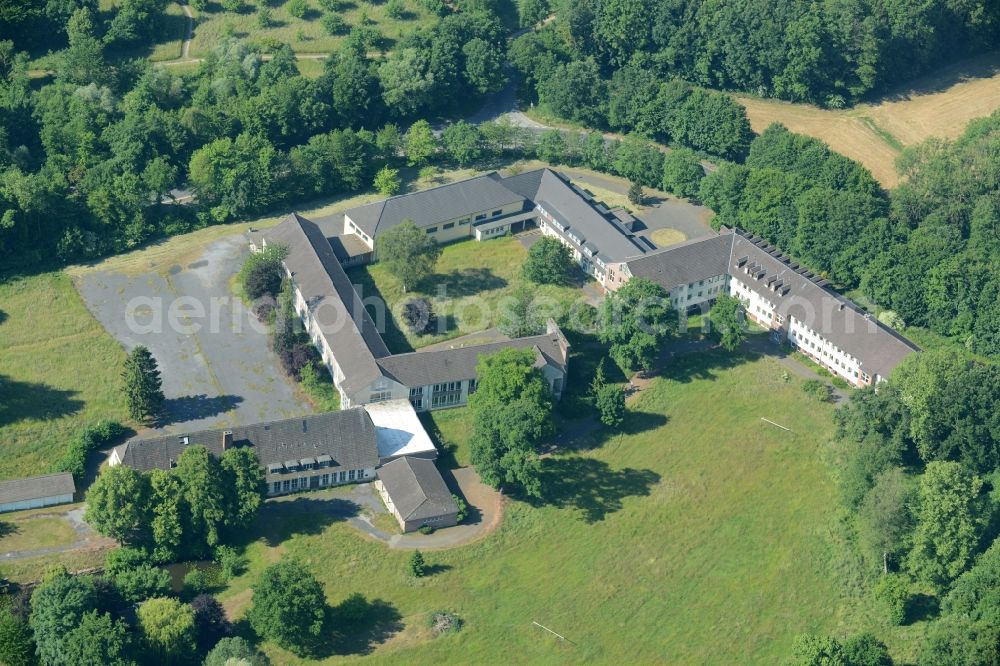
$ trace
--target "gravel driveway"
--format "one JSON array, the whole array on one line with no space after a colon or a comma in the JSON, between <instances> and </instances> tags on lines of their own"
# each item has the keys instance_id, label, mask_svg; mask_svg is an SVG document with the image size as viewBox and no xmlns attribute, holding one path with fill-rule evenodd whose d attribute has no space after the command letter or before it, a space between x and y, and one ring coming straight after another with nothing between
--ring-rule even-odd
<instances>
[{"instance_id":1,"label":"gravel driveway","mask_svg":"<svg viewBox=\"0 0 1000 666\"><path fill-rule=\"evenodd\" d=\"M238 234L210 243L195 262L171 267L166 274L152 273L130 275L108 272L87 273L76 285L87 307L114 337L129 349L141 344L149 348L160 366L166 400L165 417L155 430L167 433L182 432L298 416L310 413L309 405L296 397L294 385L282 373L277 358L268 345L267 332L242 302L232 296L228 282L239 269L248 251L244 237Z\"/></svg>"}]
</instances>

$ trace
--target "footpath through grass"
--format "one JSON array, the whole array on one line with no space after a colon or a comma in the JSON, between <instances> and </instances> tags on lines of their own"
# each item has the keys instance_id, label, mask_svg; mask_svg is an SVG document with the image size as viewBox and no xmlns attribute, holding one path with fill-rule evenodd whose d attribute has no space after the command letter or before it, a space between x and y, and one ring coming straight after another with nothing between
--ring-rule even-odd
<instances>
[{"instance_id":1,"label":"footpath through grass","mask_svg":"<svg viewBox=\"0 0 1000 666\"><path fill-rule=\"evenodd\" d=\"M481 542L453 550L425 553L434 575L416 580L404 573L409 552L389 549L340 521L318 519L313 513L257 526L249 539L250 570L219 595L239 618L250 603L248 588L264 565L286 555L301 558L322 581L333 605L359 590L373 603L368 619L330 645L323 664L366 655L376 663L572 663L775 664L788 657L792 638L803 631L847 635L866 628L884 636L888 632L847 589L835 534L837 495L825 457L832 430L830 405L815 402L801 391L799 379L784 380L781 366L772 360L711 352L680 357L634 401L623 434L578 441L579 451L545 459L548 496L543 503L512 502L498 531ZM426 625L431 612L443 609L458 613L467 623L458 634L434 637ZM432 414L443 431L460 434L461 411ZM265 645L275 664L302 663L284 651ZM537 621L572 640L566 644L531 623ZM763 416L785 425L791 433L762 422Z\"/></svg>"},{"instance_id":2,"label":"footpath through grass","mask_svg":"<svg viewBox=\"0 0 1000 666\"><path fill-rule=\"evenodd\" d=\"M100 420L128 420L120 390L119 373L126 353L87 310L66 274L47 273L0 284L0 454L0 479L46 473L61 457L67 444L85 425Z\"/></svg>"}]
</instances>

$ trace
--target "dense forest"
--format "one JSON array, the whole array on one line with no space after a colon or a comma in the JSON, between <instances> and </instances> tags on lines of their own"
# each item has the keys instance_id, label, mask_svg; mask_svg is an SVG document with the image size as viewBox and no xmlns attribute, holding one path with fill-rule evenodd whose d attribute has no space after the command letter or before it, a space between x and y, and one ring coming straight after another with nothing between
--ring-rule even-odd
<instances>
[{"instance_id":1,"label":"dense forest","mask_svg":"<svg viewBox=\"0 0 1000 666\"><path fill-rule=\"evenodd\" d=\"M110 18L94 11L97 2L49 3L36 11L12 15L19 6L5 4L2 18L8 27L15 18L36 30L38 24L66 33L66 48L56 54L54 77L39 84L28 76L28 55L10 40L0 44L0 252L22 264L51 259L69 261L133 247L148 238L268 209L295 198L366 188L379 167L399 150L400 134L395 123L445 113L458 102L474 99L501 86L506 32L496 15L481 11L451 12L426 29L402 40L387 57L375 60L366 55L377 35L356 25L344 49L327 59L324 73L315 80L300 76L290 47L270 44L269 49L228 38L192 74L178 75L137 58L109 57L120 33L133 33L119 18L139 13L141 26L165 3L123 2ZM187 181L198 191L200 206L158 205L166 192Z\"/></svg>"},{"instance_id":2,"label":"dense forest","mask_svg":"<svg viewBox=\"0 0 1000 666\"><path fill-rule=\"evenodd\" d=\"M606 79L625 66L639 66L661 79L681 78L701 86L744 91L757 95L840 107L913 77L956 57L995 48L1000 28L1000 5L985 0L901 3L890 0L804 1L743 0L736 2L690 0L575 0L552 3L558 18L552 29L560 48L573 61L593 60ZM544 15L544 0L522 0L538 15Z\"/></svg>"}]
</instances>

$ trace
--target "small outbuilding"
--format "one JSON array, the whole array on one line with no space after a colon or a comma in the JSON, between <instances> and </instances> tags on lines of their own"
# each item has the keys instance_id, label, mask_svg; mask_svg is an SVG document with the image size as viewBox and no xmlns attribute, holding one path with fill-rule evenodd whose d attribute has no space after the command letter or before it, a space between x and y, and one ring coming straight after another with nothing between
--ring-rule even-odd
<instances>
[{"instance_id":1,"label":"small outbuilding","mask_svg":"<svg viewBox=\"0 0 1000 666\"><path fill-rule=\"evenodd\" d=\"M37 508L74 502L75 484L71 473L56 473L25 478L0 481L0 512L6 512Z\"/></svg>"},{"instance_id":2,"label":"small outbuilding","mask_svg":"<svg viewBox=\"0 0 1000 666\"><path fill-rule=\"evenodd\" d=\"M458 507L432 460L407 456L403 456L379 468L374 486L404 532L415 531L426 525L436 528L449 527L457 524Z\"/></svg>"}]
</instances>

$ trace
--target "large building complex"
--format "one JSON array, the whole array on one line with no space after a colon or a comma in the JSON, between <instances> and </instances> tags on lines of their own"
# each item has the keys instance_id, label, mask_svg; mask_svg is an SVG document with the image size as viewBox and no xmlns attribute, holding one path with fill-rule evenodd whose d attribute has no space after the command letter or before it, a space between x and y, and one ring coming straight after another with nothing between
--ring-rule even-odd
<instances>
[{"instance_id":1,"label":"large building complex","mask_svg":"<svg viewBox=\"0 0 1000 666\"><path fill-rule=\"evenodd\" d=\"M328 240L316 224L294 214L252 243L283 245L287 250L284 264L293 288L295 307L323 360L329 368L343 406L347 407L408 398L415 409L423 411L465 404L476 385L475 371L479 357L512 346L533 352L539 369L547 380L555 396L560 397L564 386L569 356L569 345L556 324L550 321L544 334L487 344L391 355L374 321L351 282Z\"/></svg>"},{"instance_id":2,"label":"large building complex","mask_svg":"<svg viewBox=\"0 0 1000 666\"><path fill-rule=\"evenodd\" d=\"M840 377L859 387L883 380L903 358L918 348L832 289L828 283L760 239L736 230L659 249L648 239L635 233L637 219L621 208L611 210L564 176L546 168L507 177L492 173L432 189L394 197L346 211L338 245L358 245L367 260L373 258L376 236L408 219L441 242L471 237L481 240L533 226L566 245L581 268L609 291L615 291L633 277L650 279L665 287L676 309L687 310L712 303L722 293L741 298L749 318L770 330L777 341L788 342ZM375 364L384 376L406 377L397 385L415 385L422 376L414 367L395 367L412 362L401 357L381 357ZM425 409L451 405L442 396L426 405L428 381L415 395ZM554 356L540 343L539 353L550 360ZM436 366L427 359L422 359L430 369Z\"/></svg>"},{"instance_id":3,"label":"large building complex","mask_svg":"<svg viewBox=\"0 0 1000 666\"><path fill-rule=\"evenodd\" d=\"M562 395L568 373L569 343L551 319L541 335L392 355L343 266L375 261L378 235L408 220L442 243L467 237L483 240L535 226L567 246L582 269L610 293L634 278L648 279L664 287L676 309L685 311L709 305L722 293L741 299L748 317L856 387L882 381L916 347L831 288L827 282L754 235L724 228L720 234L661 248L635 231L641 222L622 209L609 209L559 173L543 169L505 178L493 173L437 188L391 198L347 211L328 231L295 214L265 232L251 232L251 247L255 252L276 244L287 249L283 263L294 294L294 307L332 376L345 410L301 418L129 442L115 449L109 461L142 470L171 469L185 447L201 443L219 457L231 446L252 446L264 467L269 495L377 479L379 493L404 530L455 524L457 509L433 462L437 452L415 412L464 405L476 388L479 358L508 347L530 351L556 399Z\"/></svg>"}]
</instances>

